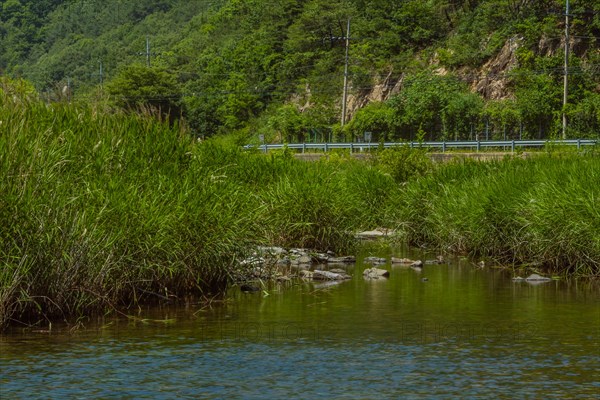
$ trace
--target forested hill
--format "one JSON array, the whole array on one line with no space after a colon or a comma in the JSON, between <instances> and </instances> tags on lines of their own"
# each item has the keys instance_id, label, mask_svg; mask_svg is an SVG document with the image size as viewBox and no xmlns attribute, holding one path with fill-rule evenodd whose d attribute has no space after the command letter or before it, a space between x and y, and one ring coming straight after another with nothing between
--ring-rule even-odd
<instances>
[{"instance_id":1,"label":"forested hill","mask_svg":"<svg viewBox=\"0 0 600 400\"><path fill-rule=\"evenodd\" d=\"M106 102L116 108L158 110L172 118L182 118L195 134L207 136L223 132L241 132L256 137L259 132L270 141L313 140L331 137L357 140L368 130L379 140L493 137L555 137L561 134L563 91L566 0L299 0L1 0L0 5L0 71L5 75L29 79L47 101L83 101ZM567 112L569 124L568 137L597 137L600 130L600 8L597 0L571 0ZM341 122L346 60L348 74L347 116L343 127Z\"/></svg>"}]
</instances>

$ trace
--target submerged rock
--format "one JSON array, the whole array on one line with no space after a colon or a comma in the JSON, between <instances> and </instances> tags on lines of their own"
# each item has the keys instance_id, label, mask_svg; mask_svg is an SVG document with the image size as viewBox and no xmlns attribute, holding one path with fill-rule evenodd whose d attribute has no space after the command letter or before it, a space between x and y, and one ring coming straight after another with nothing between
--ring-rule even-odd
<instances>
[{"instance_id":1,"label":"submerged rock","mask_svg":"<svg viewBox=\"0 0 600 400\"><path fill-rule=\"evenodd\" d=\"M385 278L389 277L389 271L383 269L375 268L369 268L364 270L363 275L365 278L370 279L376 279Z\"/></svg>"}]
</instances>

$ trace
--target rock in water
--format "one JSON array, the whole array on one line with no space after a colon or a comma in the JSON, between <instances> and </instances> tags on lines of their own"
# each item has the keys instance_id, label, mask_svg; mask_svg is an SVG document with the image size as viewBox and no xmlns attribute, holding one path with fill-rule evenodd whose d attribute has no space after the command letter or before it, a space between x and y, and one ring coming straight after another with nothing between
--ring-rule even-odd
<instances>
[{"instance_id":1,"label":"rock in water","mask_svg":"<svg viewBox=\"0 0 600 400\"><path fill-rule=\"evenodd\" d=\"M315 270L313 274L312 279L317 280L341 280L350 279L350 276L346 274L338 273L327 271L319 270Z\"/></svg>"},{"instance_id":2,"label":"rock in water","mask_svg":"<svg viewBox=\"0 0 600 400\"><path fill-rule=\"evenodd\" d=\"M391 263L394 264L410 265L414 263L416 261L406 258L400 258L392 257L391 259Z\"/></svg>"},{"instance_id":3,"label":"rock in water","mask_svg":"<svg viewBox=\"0 0 600 400\"><path fill-rule=\"evenodd\" d=\"M525 279L526 281L539 282L549 281L552 279L536 274L532 274L526 278Z\"/></svg>"},{"instance_id":4,"label":"rock in water","mask_svg":"<svg viewBox=\"0 0 600 400\"><path fill-rule=\"evenodd\" d=\"M343 257L332 257L328 259L328 263L333 264L348 264L356 262L356 258L353 256L345 256Z\"/></svg>"},{"instance_id":5,"label":"rock in water","mask_svg":"<svg viewBox=\"0 0 600 400\"><path fill-rule=\"evenodd\" d=\"M389 277L389 271L383 269L375 268L369 268L364 270L363 275L365 278L370 279L377 279L385 277Z\"/></svg>"},{"instance_id":6,"label":"rock in water","mask_svg":"<svg viewBox=\"0 0 600 400\"><path fill-rule=\"evenodd\" d=\"M242 284L240 287L241 291L247 293L257 292L260 291L260 287L254 285L248 284Z\"/></svg>"},{"instance_id":7,"label":"rock in water","mask_svg":"<svg viewBox=\"0 0 600 400\"><path fill-rule=\"evenodd\" d=\"M387 258L375 257L370 256L372 257L366 257L363 261L364 263L377 264L384 264L387 262Z\"/></svg>"}]
</instances>

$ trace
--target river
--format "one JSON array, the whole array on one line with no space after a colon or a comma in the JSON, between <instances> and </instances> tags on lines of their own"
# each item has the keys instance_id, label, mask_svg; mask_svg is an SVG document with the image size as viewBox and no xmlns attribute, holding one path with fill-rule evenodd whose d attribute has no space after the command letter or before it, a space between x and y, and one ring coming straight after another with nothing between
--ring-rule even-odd
<instances>
[{"instance_id":1,"label":"river","mask_svg":"<svg viewBox=\"0 0 600 400\"><path fill-rule=\"evenodd\" d=\"M391 272L388 279L369 281L362 278L362 257L369 255L425 258L426 254L374 245L365 247L356 265L347 267L354 279L334 285L297 281L265 286L265 291L249 294L232 287L225 301L210 306L156 307L141 310L131 319L113 317L87 321L72 333L56 325L49 333L14 330L0 337L0 398L258 398L489 398L592 398L600 393L600 297L598 281L553 281L535 285L512 281L510 271L491 268L479 269L466 259L455 259L441 265L426 265L420 273L411 268L383 265Z\"/></svg>"}]
</instances>

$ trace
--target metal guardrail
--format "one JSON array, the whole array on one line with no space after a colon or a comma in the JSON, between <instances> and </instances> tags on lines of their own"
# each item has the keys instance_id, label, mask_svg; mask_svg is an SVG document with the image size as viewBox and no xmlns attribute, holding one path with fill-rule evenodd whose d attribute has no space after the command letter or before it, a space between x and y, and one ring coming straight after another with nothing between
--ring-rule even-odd
<instances>
[{"instance_id":1,"label":"metal guardrail","mask_svg":"<svg viewBox=\"0 0 600 400\"><path fill-rule=\"evenodd\" d=\"M303 153L309 150L314 150L326 152L335 149L349 149L349 152L376 149L381 147L388 148L400 146L408 146L412 148L417 148L421 147L430 148L439 148L443 152L449 149L475 149L477 152L483 148L496 147L510 148L514 152L517 147L543 147L547 145L568 146L577 146L578 150L583 146L591 146L600 144L597 139L571 139L567 140L519 140L497 141L492 140L480 141L441 141L419 142L397 142L375 143L301 143L279 144L245 145L245 149L257 148L265 152L269 150L276 150L285 148L299 150Z\"/></svg>"}]
</instances>

